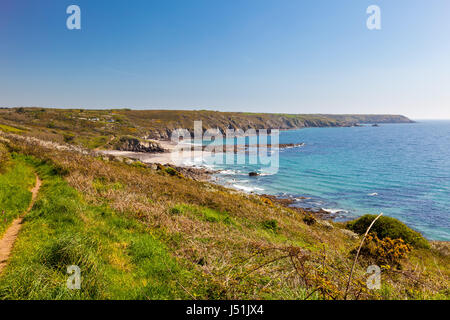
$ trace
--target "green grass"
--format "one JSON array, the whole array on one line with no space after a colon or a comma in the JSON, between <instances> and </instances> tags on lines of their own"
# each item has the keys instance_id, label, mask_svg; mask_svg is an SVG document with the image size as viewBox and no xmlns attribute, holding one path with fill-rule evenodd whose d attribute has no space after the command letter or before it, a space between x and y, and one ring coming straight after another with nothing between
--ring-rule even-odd
<instances>
[{"instance_id":1,"label":"green grass","mask_svg":"<svg viewBox=\"0 0 450 320\"><path fill-rule=\"evenodd\" d=\"M20 133L24 132L24 130L14 127L6 125L0 124L0 130L5 131L3 132L14 133Z\"/></svg>"},{"instance_id":2,"label":"green grass","mask_svg":"<svg viewBox=\"0 0 450 320\"><path fill-rule=\"evenodd\" d=\"M103 192L109 190L118 190L123 189L123 185L119 182L111 183L105 182L104 179L94 179L93 183L93 186L97 192Z\"/></svg>"},{"instance_id":3,"label":"green grass","mask_svg":"<svg viewBox=\"0 0 450 320\"><path fill-rule=\"evenodd\" d=\"M4 169L4 173L0 175L0 236L2 235L13 220L26 211L31 199L31 194L30 190L35 182L35 176L32 169L21 157L13 156Z\"/></svg>"},{"instance_id":4,"label":"green grass","mask_svg":"<svg viewBox=\"0 0 450 320\"><path fill-rule=\"evenodd\" d=\"M105 206L93 206L86 203L81 196L60 177L55 174L55 170L50 166L29 158L26 160L36 168L43 182L36 204L27 216L7 268L0 278L0 299L165 299L188 298L187 293L182 288L181 283L188 287L193 278L197 277L196 273L181 266L170 254L165 246L142 224L117 213ZM81 290L71 290L66 287L68 277L67 268L70 264L80 266L82 279Z\"/></svg>"},{"instance_id":5,"label":"green grass","mask_svg":"<svg viewBox=\"0 0 450 320\"><path fill-rule=\"evenodd\" d=\"M98 148L105 145L108 141L110 139L106 136L91 136L87 137L75 137L73 140L77 142L85 147L89 149L93 149ZM67 141L65 142L69 142L71 141Z\"/></svg>"},{"instance_id":6,"label":"green grass","mask_svg":"<svg viewBox=\"0 0 450 320\"><path fill-rule=\"evenodd\" d=\"M206 207L196 205L184 204L177 204L169 210L171 214L184 214L188 215L190 214L194 216L199 219L207 222L216 223L220 222L226 224L236 224L236 222L230 217L228 213L219 211Z\"/></svg>"}]
</instances>

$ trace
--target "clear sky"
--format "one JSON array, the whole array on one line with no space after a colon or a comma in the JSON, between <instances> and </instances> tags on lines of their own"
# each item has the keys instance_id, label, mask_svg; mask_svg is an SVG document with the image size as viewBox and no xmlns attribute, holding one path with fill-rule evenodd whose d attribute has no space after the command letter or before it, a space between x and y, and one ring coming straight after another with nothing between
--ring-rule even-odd
<instances>
[{"instance_id":1,"label":"clear sky","mask_svg":"<svg viewBox=\"0 0 450 320\"><path fill-rule=\"evenodd\" d=\"M450 0L167 0L52 0L0 0L0 106L40 106L44 107L209 109L225 111L308 113L388 113L403 114L415 119L434 118L450 118ZM380 6L382 30L372 32L366 28L367 7L373 4ZM81 7L81 30L68 30L66 26L66 9L71 3Z\"/></svg>"}]
</instances>

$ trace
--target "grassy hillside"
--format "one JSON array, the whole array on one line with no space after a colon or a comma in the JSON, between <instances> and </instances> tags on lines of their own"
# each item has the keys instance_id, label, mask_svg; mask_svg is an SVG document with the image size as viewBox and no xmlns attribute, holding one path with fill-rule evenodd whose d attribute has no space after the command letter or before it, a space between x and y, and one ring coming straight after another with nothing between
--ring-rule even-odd
<instances>
[{"instance_id":1,"label":"grassy hillside","mask_svg":"<svg viewBox=\"0 0 450 320\"><path fill-rule=\"evenodd\" d=\"M199 274L194 271L180 266L168 252L164 244L152 235L152 231L135 219L119 214L105 205L92 206L86 203L81 195L59 176L54 167L30 157L19 157L33 167L44 181L38 201L31 212L26 216L24 227L16 244L14 254L5 273L0 279L0 298L7 299L164 299L189 298L182 288L181 283L185 285ZM69 290L66 285L67 277L66 269L68 265L77 265L82 269L83 289L79 291Z\"/></svg>"},{"instance_id":2,"label":"grassy hillside","mask_svg":"<svg viewBox=\"0 0 450 320\"><path fill-rule=\"evenodd\" d=\"M15 153L16 157L38 172L44 182L36 205L27 217L8 268L0 277L0 298L92 299L105 298L134 299L171 299L175 298L232 299L343 299L356 248L361 239L347 230L343 224L322 222L305 211L296 211L255 195L247 195L208 183L195 181L146 166L138 162L127 164L114 159L106 160L73 151L44 147L11 134L2 134L9 139L8 150ZM377 242L374 235L373 247L367 247L358 261L347 299L448 299L450 267L448 255L436 249L406 247L400 240ZM372 250L387 253L379 263L382 267L382 290L368 290L365 283L367 278L366 269L378 256L371 255ZM69 291L65 286L67 265L80 265L84 279L81 291ZM394 255L386 252L392 248L399 251Z\"/></svg>"},{"instance_id":3,"label":"grassy hillside","mask_svg":"<svg viewBox=\"0 0 450 320\"><path fill-rule=\"evenodd\" d=\"M228 128L239 128L245 130L250 128L261 129L289 129L309 127L322 127L349 126L359 123L378 122L393 122L406 123L411 121L404 116L380 115L310 115L247 113L204 111L140 110L81 110L30 108L17 108L13 109L0 109L0 131L14 133L25 134L60 143L64 142L79 145L92 149L105 146L122 136L131 136L139 138L162 139L169 139L173 129L182 128L193 130L194 120L202 120L204 129L213 128L218 128L224 131Z\"/></svg>"},{"instance_id":4,"label":"grassy hillside","mask_svg":"<svg viewBox=\"0 0 450 320\"><path fill-rule=\"evenodd\" d=\"M26 210L31 199L31 192L29 191L35 182L35 177L32 168L23 161L14 156L10 155L3 144L0 143L0 157L4 160L0 162L0 238L6 229L12 222L16 218Z\"/></svg>"}]
</instances>

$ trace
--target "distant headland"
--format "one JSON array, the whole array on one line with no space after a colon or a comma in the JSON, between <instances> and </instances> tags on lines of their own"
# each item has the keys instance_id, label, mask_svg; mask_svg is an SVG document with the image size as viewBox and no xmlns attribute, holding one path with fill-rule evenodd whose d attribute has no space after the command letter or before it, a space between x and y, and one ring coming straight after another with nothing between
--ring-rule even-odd
<instances>
[{"instance_id":1,"label":"distant headland","mask_svg":"<svg viewBox=\"0 0 450 320\"><path fill-rule=\"evenodd\" d=\"M295 114L273 113L224 112L204 110L147 110L113 109L98 110L86 109L52 109L35 107L31 108L18 107L0 109L0 118L4 125L15 125L19 130L44 132L54 140L66 140L65 142L75 143L91 149L101 147L109 142L111 137L132 136L141 139L169 140L171 133L174 129L182 128L193 130L194 121L202 121L204 129L213 128L219 128L223 133L227 128L247 130L251 128L256 129L279 129L283 130L313 127L349 127L361 124L404 123L412 123L413 121L403 115L349 114ZM20 129L16 125L20 123Z\"/></svg>"}]
</instances>

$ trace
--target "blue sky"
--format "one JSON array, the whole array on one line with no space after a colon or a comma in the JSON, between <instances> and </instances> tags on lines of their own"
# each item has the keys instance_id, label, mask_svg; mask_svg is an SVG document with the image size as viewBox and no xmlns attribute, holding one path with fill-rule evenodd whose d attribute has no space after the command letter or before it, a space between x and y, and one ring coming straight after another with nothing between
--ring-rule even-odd
<instances>
[{"instance_id":1,"label":"blue sky","mask_svg":"<svg viewBox=\"0 0 450 320\"><path fill-rule=\"evenodd\" d=\"M295 113L397 113L416 118L450 118L450 0L339 0L163 0L122 0L42 0L38 1L2 0L0 4L0 106L42 106L46 107L211 109L225 111L282 112ZM366 8L373 3L381 7L382 31L369 31L366 27ZM66 9L71 3L81 7L82 30L67 30L66 25Z\"/></svg>"}]
</instances>

